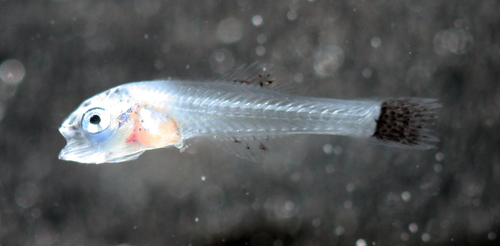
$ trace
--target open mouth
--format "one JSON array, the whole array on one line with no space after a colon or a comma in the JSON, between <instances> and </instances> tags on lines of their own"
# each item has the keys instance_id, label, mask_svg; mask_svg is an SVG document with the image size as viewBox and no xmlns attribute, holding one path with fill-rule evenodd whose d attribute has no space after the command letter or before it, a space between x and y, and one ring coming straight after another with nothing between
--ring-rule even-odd
<instances>
[{"instance_id":1,"label":"open mouth","mask_svg":"<svg viewBox=\"0 0 500 246\"><path fill-rule=\"evenodd\" d=\"M103 158L97 155L91 151L92 147L88 144L86 144L83 134L72 126L66 126L64 125L58 129L66 140L67 144L60 152L58 157L62 160L79 162L84 163L96 163Z\"/></svg>"},{"instance_id":2,"label":"open mouth","mask_svg":"<svg viewBox=\"0 0 500 246\"><path fill-rule=\"evenodd\" d=\"M87 146L81 147L76 146L70 142L63 148L59 154L59 159L67 161L71 161L83 163L96 163L94 164L102 163L106 161L105 153L97 153L95 152L90 148L85 147Z\"/></svg>"}]
</instances>

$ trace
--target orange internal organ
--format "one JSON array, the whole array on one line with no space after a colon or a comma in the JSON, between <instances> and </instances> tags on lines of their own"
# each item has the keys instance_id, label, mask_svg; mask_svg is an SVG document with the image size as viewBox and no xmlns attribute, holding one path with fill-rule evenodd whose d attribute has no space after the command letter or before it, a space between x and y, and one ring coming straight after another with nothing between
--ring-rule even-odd
<instances>
[{"instance_id":1,"label":"orange internal organ","mask_svg":"<svg viewBox=\"0 0 500 246\"><path fill-rule=\"evenodd\" d=\"M161 147L170 145L180 142L180 136L179 131L175 121L160 110L144 105L137 105L135 110L130 113L130 118L134 123L134 129L131 135L126 140L127 143L138 143L145 147Z\"/></svg>"}]
</instances>

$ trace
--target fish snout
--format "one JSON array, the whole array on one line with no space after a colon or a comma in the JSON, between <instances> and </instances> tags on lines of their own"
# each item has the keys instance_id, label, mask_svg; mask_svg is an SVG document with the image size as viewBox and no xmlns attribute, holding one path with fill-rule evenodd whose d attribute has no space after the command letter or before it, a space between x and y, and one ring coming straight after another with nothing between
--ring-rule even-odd
<instances>
[{"instance_id":1,"label":"fish snout","mask_svg":"<svg viewBox=\"0 0 500 246\"><path fill-rule=\"evenodd\" d=\"M70 141L72 139L79 139L83 137L83 133L81 131L77 126L73 125L64 125L59 128L59 131L67 141Z\"/></svg>"}]
</instances>

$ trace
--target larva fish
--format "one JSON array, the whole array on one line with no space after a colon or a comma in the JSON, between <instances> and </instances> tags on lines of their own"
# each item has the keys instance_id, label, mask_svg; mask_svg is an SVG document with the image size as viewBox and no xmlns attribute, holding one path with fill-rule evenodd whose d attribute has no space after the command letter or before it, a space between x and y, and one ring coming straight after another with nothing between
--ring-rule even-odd
<instances>
[{"instance_id":1,"label":"larva fish","mask_svg":"<svg viewBox=\"0 0 500 246\"><path fill-rule=\"evenodd\" d=\"M234 74L242 76L238 79L207 81L183 80L161 80L130 83L118 86L96 95L85 101L65 120L59 130L67 141L67 146L59 153L59 159L84 163L98 163L121 162L135 159L146 150L174 146L182 150L187 146L185 141L199 137L207 137L216 141L224 141L230 150L240 157L254 161L262 161L262 156L268 151L267 140L282 136L298 134L315 134L338 135L375 139L390 146L425 149L430 148L437 138L431 135L429 127L435 123L436 109L441 106L434 99L412 98L402 98L382 100L341 100L298 96L290 94L274 86L279 80L263 67L253 72L240 72Z\"/></svg>"}]
</instances>

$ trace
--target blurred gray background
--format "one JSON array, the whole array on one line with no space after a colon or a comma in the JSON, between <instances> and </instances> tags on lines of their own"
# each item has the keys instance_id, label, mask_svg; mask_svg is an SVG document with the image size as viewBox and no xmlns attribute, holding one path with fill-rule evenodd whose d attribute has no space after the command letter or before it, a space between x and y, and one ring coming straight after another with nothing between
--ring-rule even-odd
<instances>
[{"instance_id":1,"label":"blurred gray background","mask_svg":"<svg viewBox=\"0 0 500 246\"><path fill-rule=\"evenodd\" d=\"M0 245L370 245L500 245L500 89L500 5L498 1L407 1L239 0L223 1L147 0L125 1L83 0L25 1L3 0L0 6ZM126 82L164 78L218 78L235 67L257 61L285 67L302 89L301 95L347 99L410 96L438 98L443 105L435 131L441 140L436 149L421 151L389 148L357 139L329 136L301 136L294 138L264 164L246 162L202 140L187 153L180 153L176 148L148 151L136 161L116 164L86 165L58 160L57 155L66 143L58 131L60 124L83 100L109 88Z\"/></svg>"}]
</instances>

